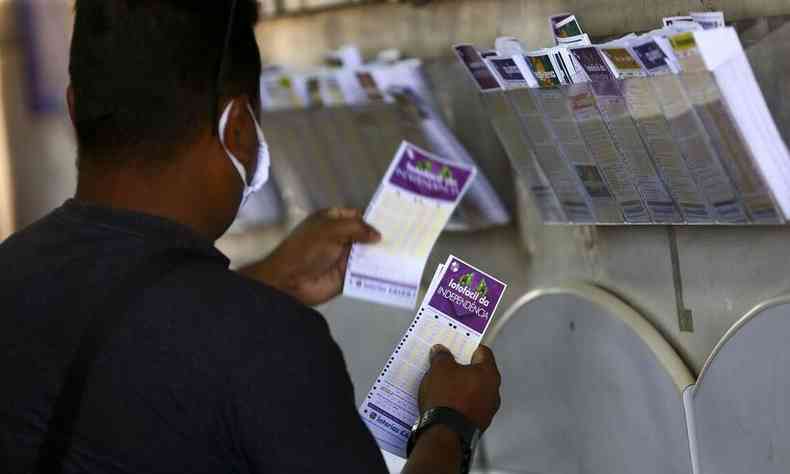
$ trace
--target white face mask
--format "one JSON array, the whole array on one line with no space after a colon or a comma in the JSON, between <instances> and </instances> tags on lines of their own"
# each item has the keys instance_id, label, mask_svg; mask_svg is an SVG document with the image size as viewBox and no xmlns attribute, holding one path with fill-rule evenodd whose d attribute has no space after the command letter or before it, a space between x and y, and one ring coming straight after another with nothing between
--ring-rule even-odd
<instances>
[{"instance_id":1,"label":"white face mask","mask_svg":"<svg viewBox=\"0 0 790 474\"><path fill-rule=\"evenodd\" d=\"M267 143L253 111L249 103L247 104L247 108L255 125L258 143L258 153L256 170L249 184L245 167L230 151L226 145L224 136L233 102L232 100L226 107L221 117L219 124L219 137L224 150L239 174L244 184L244 190L240 207L244 206L250 196L261 189L268 180L270 163L270 157Z\"/></svg>"}]
</instances>

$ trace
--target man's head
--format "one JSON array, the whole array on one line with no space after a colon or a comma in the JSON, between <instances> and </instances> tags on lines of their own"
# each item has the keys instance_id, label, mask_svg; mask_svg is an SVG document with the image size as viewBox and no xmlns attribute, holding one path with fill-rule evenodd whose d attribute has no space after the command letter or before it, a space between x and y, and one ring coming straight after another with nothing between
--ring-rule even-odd
<instances>
[{"instance_id":1,"label":"man's head","mask_svg":"<svg viewBox=\"0 0 790 474\"><path fill-rule=\"evenodd\" d=\"M261 62L253 30L258 18L256 0L236 0L235 13L231 21L231 0L77 0L74 33L71 46L69 103L76 131L81 175L87 168L107 170L172 168L177 161L182 173L190 166L218 167L205 171L215 179L218 190L230 191L238 206L240 182L219 141L217 132L220 115L232 99L234 104L226 132L226 141L233 154L244 164L248 176L254 172L257 147L254 126L247 110L248 101L257 113ZM227 169L234 183L224 181Z\"/></svg>"}]
</instances>

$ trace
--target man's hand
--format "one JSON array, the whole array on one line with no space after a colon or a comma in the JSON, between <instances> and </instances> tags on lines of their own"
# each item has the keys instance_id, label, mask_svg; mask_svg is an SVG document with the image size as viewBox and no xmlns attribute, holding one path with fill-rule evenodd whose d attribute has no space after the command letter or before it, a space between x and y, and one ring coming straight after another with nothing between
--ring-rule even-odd
<instances>
[{"instance_id":1,"label":"man's hand","mask_svg":"<svg viewBox=\"0 0 790 474\"><path fill-rule=\"evenodd\" d=\"M447 407L455 409L464 415L482 431L488 428L500 405L500 393L501 377L492 351L487 347L482 345L474 352L470 365L464 366L457 363L448 349L438 344L431 349L431 365L422 382L419 393L419 402L421 414L433 407Z\"/></svg>"},{"instance_id":2,"label":"man's hand","mask_svg":"<svg viewBox=\"0 0 790 474\"><path fill-rule=\"evenodd\" d=\"M464 415L482 431L488 428L500 405L499 391L501 379L493 354L488 347L480 346L473 355L470 366L463 366L457 363L448 349L442 346L435 346L431 351L431 367L423 379L419 393L419 402L421 414L433 407L447 407L455 409ZM460 471L463 455L458 437L453 431L444 426L435 425L420 435L403 471L404 474L455 474Z\"/></svg>"},{"instance_id":3,"label":"man's hand","mask_svg":"<svg viewBox=\"0 0 790 474\"><path fill-rule=\"evenodd\" d=\"M381 237L377 231L363 221L361 212L353 209L332 208L315 213L303 221L266 259L261 262L240 270L244 274L291 295L306 305L317 305L328 301L341 292L352 242L373 243L380 241Z\"/></svg>"}]
</instances>

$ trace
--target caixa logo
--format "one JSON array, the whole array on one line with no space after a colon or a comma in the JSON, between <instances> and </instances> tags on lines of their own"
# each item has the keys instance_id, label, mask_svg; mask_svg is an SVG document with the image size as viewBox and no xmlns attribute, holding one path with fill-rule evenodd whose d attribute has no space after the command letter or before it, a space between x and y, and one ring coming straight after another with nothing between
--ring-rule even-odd
<instances>
[{"instance_id":1,"label":"caixa logo","mask_svg":"<svg viewBox=\"0 0 790 474\"><path fill-rule=\"evenodd\" d=\"M397 426L374 412L370 412L369 417L371 420L375 422L383 428L391 432L396 435L406 438L408 438L410 434L410 431Z\"/></svg>"}]
</instances>

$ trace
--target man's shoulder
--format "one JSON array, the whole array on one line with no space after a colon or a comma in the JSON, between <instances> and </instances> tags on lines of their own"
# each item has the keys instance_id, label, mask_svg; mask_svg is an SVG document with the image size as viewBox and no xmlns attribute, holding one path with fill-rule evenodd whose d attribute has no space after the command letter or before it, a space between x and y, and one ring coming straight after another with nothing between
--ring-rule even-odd
<instances>
[{"instance_id":1,"label":"man's shoulder","mask_svg":"<svg viewBox=\"0 0 790 474\"><path fill-rule=\"evenodd\" d=\"M153 301L169 301L179 307L174 310L208 322L215 323L214 330L218 331L233 332L246 339L265 338L270 344L273 338L318 336L325 337L329 335L328 325L321 314L278 290L219 265L194 262L185 265L165 278L151 290Z\"/></svg>"},{"instance_id":2,"label":"man's shoulder","mask_svg":"<svg viewBox=\"0 0 790 474\"><path fill-rule=\"evenodd\" d=\"M13 233L4 240L0 240L0 257L7 256L11 258L15 256L17 261L19 260L19 253L31 253L39 246L54 236L58 236L63 233L60 222L55 215L52 212L29 225Z\"/></svg>"}]
</instances>

